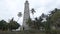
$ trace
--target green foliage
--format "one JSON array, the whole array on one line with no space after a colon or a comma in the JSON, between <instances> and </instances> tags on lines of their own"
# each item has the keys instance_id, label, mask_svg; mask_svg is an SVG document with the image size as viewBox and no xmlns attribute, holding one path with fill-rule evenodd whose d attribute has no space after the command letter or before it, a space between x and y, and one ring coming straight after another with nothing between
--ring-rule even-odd
<instances>
[{"instance_id":1,"label":"green foliage","mask_svg":"<svg viewBox=\"0 0 60 34\"><path fill-rule=\"evenodd\" d=\"M54 11L51 12L54 12L53 14L51 13L51 16L49 16L50 19L49 20L52 26L53 25L57 27L60 27L60 9L55 9L55 12Z\"/></svg>"},{"instance_id":2,"label":"green foliage","mask_svg":"<svg viewBox=\"0 0 60 34\"><path fill-rule=\"evenodd\" d=\"M44 26L45 30L46 33L50 33L51 27L49 26L51 26L50 22L45 22L45 28Z\"/></svg>"},{"instance_id":3,"label":"green foliage","mask_svg":"<svg viewBox=\"0 0 60 34\"><path fill-rule=\"evenodd\" d=\"M13 17L8 24L9 28L9 30L18 29L20 25L15 21L14 22Z\"/></svg>"},{"instance_id":4,"label":"green foliage","mask_svg":"<svg viewBox=\"0 0 60 34\"><path fill-rule=\"evenodd\" d=\"M20 11L17 16L19 17L17 21L19 20L19 19L22 15L22 13Z\"/></svg>"},{"instance_id":5,"label":"green foliage","mask_svg":"<svg viewBox=\"0 0 60 34\"><path fill-rule=\"evenodd\" d=\"M2 20L0 22L0 30L5 31L7 31L9 28L9 30L18 29L20 25L15 21L14 22L13 17L8 24L6 21Z\"/></svg>"},{"instance_id":6,"label":"green foliage","mask_svg":"<svg viewBox=\"0 0 60 34\"><path fill-rule=\"evenodd\" d=\"M31 13L34 14L36 12L34 8L32 8Z\"/></svg>"},{"instance_id":7,"label":"green foliage","mask_svg":"<svg viewBox=\"0 0 60 34\"><path fill-rule=\"evenodd\" d=\"M40 27L43 27L43 23L41 21L43 20L40 16L38 20L38 18L35 18L35 27L38 29L40 29Z\"/></svg>"},{"instance_id":8,"label":"green foliage","mask_svg":"<svg viewBox=\"0 0 60 34\"><path fill-rule=\"evenodd\" d=\"M57 34L58 31L56 30L51 30L51 34Z\"/></svg>"},{"instance_id":9,"label":"green foliage","mask_svg":"<svg viewBox=\"0 0 60 34\"><path fill-rule=\"evenodd\" d=\"M21 17L22 15L22 13L20 11L18 14L18 17Z\"/></svg>"},{"instance_id":10,"label":"green foliage","mask_svg":"<svg viewBox=\"0 0 60 34\"><path fill-rule=\"evenodd\" d=\"M27 23L31 28L36 29L40 29L40 26L43 26L43 23L40 22L43 20L41 17L39 19L35 18L35 20L31 20L29 17L29 21L28 19Z\"/></svg>"},{"instance_id":11,"label":"green foliage","mask_svg":"<svg viewBox=\"0 0 60 34\"><path fill-rule=\"evenodd\" d=\"M58 24L59 27L60 25L59 23L60 23L60 22L57 24L57 20L58 21L60 21L59 19L60 19L60 10L56 9L50 12L52 13L47 17L47 21L45 25L45 30L46 32L50 32L52 34L57 34L57 31L53 30L51 32L51 26L56 26L56 28Z\"/></svg>"},{"instance_id":12,"label":"green foliage","mask_svg":"<svg viewBox=\"0 0 60 34\"><path fill-rule=\"evenodd\" d=\"M0 23L0 29L2 30L6 30L7 28L7 22L3 20L1 20Z\"/></svg>"},{"instance_id":13,"label":"green foliage","mask_svg":"<svg viewBox=\"0 0 60 34\"><path fill-rule=\"evenodd\" d=\"M56 25L60 27L60 20L59 19L60 19L60 10L56 8L55 8L55 10L51 11L51 14L48 15L46 15L44 13L39 17L39 19L38 18L35 18L35 20L31 20L31 19L28 20L28 22L27 22L29 25L32 26L32 28L34 28L34 29L38 29L39 31L40 27L42 27L45 28L45 32L47 32L48 34L50 34L50 33L52 34L53 33L53 34L56 34L56 31L51 31L52 26L56 26ZM43 18L46 18L47 21L44 22L42 22L43 21ZM57 21L59 21L59 23L56 23ZM54 25L54 23L56 24ZM33 13L33 12L32 13ZM52 32L52 33L51 33Z\"/></svg>"},{"instance_id":14,"label":"green foliage","mask_svg":"<svg viewBox=\"0 0 60 34\"><path fill-rule=\"evenodd\" d=\"M31 27L32 23L32 22L31 18L29 18L26 23Z\"/></svg>"},{"instance_id":15,"label":"green foliage","mask_svg":"<svg viewBox=\"0 0 60 34\"><path fill-rule=\"evenodd\" d=\"M59 19L60 19L60 11L59 11L55 13L54 14L51 18L52 21L55 22Z\"/></svg>"}]
</instances>

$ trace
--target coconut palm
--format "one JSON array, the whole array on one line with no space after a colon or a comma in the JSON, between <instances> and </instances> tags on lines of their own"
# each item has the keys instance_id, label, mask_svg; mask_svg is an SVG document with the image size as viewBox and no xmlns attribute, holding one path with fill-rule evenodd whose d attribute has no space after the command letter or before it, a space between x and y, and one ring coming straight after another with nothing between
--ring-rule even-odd
<instances>
[{"instance_id":1,"label":"coconut palm","mask_svg":"<svg viewBox=\"0 0 60 34\"><path fill-rule=\"evenodd\" d=\"M33 16L35 12L36 12L34 8L33 9L32 7L31 12ZM34 16L33 17L34 19Z\"/></svg>"},{"instance_id":2,"label":"coconut palm","mask_svg":"<svg viewBox=\"0 0 60 34\"><path fill-rule=\"evenodd\" d=\"M14 29L15 30L19 28L20 26L20 24L15 21L13 17L9 22L8 24L9 28L9 30L13 30Z\"/></svg>"},{"instance_id":3,"label":"coconut palm","mask_svg":"<svg viewBox=\"0 0 60 34\"><path fill-rule=\"evenodd\" d=\"M36 12L34 8L32 8L31 13L34 14Z\"/></svg>"},{"instance_id":4,"label":"coconut palm","mask_svg":"<svg viewBox=\"0 0 60 34\"><path fill-rule=\"evenodd\" d=\"M20 13L19 11L18 16L19 17L17 21L19 20L19 19L22 15L21 11Z\"/></svg>"}]
</instances>

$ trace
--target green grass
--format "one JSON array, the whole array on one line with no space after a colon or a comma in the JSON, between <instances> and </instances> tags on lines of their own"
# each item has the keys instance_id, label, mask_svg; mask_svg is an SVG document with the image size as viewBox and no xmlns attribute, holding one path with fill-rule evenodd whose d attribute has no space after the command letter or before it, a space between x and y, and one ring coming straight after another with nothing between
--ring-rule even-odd
<instances>
[{"instance_id":1,"label":"green grass","mask_svg":"<svg viewBox=\"0 0 60 34\"><path fill-rule=\"evenodd\" d=\"M0 34L46 34L44 32L36 31L22 31L14 32L10 32L6 31L8 32L0 32Z\"/></svg>"}]
</instances>

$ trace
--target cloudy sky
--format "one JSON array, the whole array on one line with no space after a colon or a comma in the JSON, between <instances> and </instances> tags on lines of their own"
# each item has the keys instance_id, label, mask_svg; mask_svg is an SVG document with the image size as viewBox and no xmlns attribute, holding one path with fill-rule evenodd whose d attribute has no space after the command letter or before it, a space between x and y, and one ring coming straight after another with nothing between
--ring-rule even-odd
<instances>
[{"instance_id":1,"label":"cloudy sky","mask_svg":"<svg viewBox=\"0 0 60 34\"><path fill-rule=\"evenodd\" d=\"M18 19L18 15L17 17L18 12L22 12L23 15L24 8L24 4L26 0L0 0L0 20L5 19L3 20L9 21L13 16L15 21L16 20L17 21ZM34 15L36 15L33 17L39 17L42 13L49 14L47 13L55 8L60 8L60 0L28 0L30 4L30 11L31 9L31 8L35 8L36 12ZM19 21L18 22L18 23L22 24L23 20L22 19L24 18L21 17Z\"/></svg>"}]
</instances>

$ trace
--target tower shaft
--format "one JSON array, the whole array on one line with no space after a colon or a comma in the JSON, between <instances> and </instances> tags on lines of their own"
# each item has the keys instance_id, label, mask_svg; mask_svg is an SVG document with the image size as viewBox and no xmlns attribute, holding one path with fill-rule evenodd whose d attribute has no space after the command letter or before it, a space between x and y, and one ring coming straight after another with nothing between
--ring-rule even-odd
<instances>
[{"instance_id":1,"label":"tower shaft","mask_svg":"<svg viewBox=\"0 0 60 34\"><path fill-rule=\"evenodd\" d=\"M30 29L29 28L26 22L27 22L30 17L29 6L29 4L27 0L25 3L24 14L23 18L23 22L22 26L23 24L23 29L26 30Z\"/></svg>"}]
</instances>

